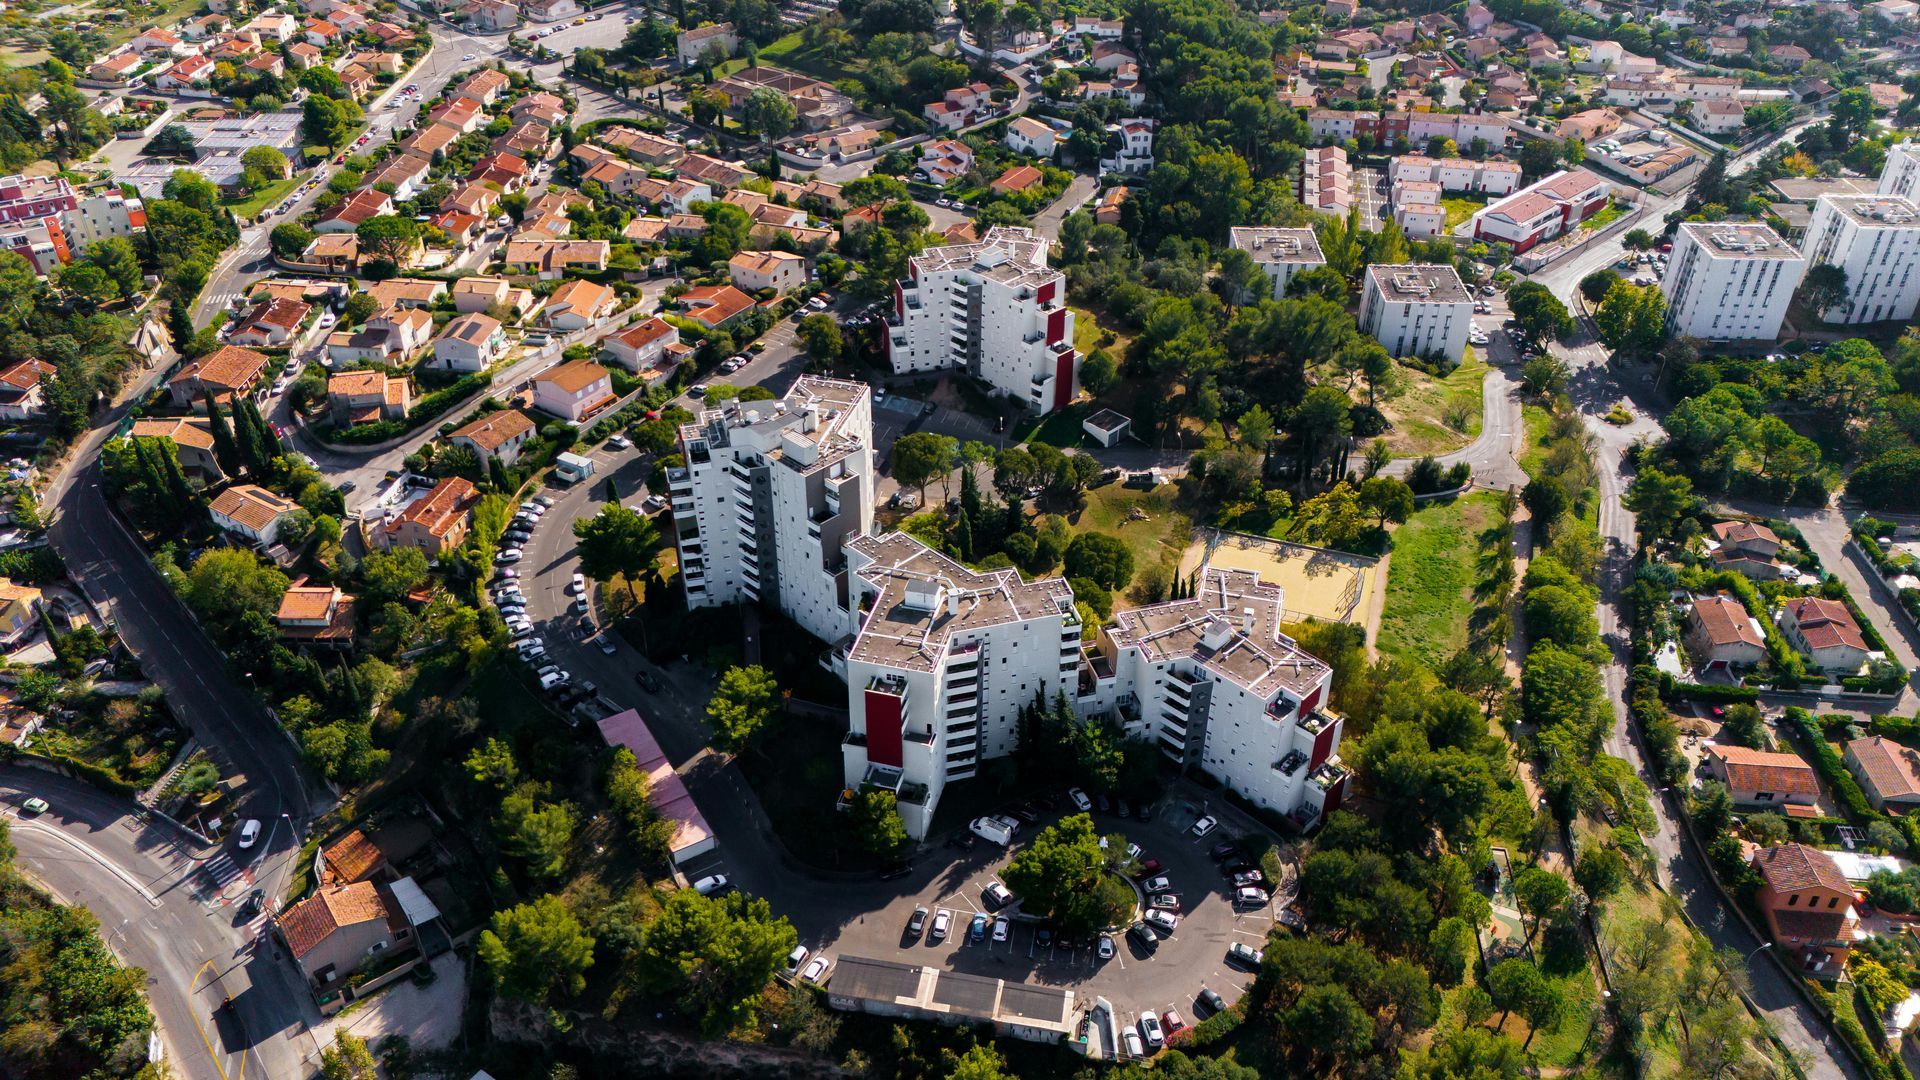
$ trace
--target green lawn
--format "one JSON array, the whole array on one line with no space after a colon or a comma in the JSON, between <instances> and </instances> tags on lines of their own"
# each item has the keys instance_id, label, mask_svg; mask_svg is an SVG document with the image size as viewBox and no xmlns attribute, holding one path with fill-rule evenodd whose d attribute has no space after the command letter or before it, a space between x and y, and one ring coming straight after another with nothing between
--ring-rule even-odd
<instances>
[{"instance_id":1,"label":"green lawn","mask_svg":"<svg viewBox=\"0 0 1920 1080\"><path fill-rule=\"evenodd\" d=\"M1457 226L1463 223L1487 205L1486 197L1456 196L1443 198L1441 204L1445 212L1445 227L1449 232Z\"/></svg>"},{"instance_id":2,"label":"green lawn","mask_svg":"<svg viewBox=\"0 0 1920 1080\"><path fill-rule=\"evenodd\" d=\"M277 203L296 187L304 179L305 173L296 173L287 179L267 185L245 200L223 204L243 225L268 207Z\"/></svg>"},{"instance_id":3,"label":"green lawn","mask_svg":"<svg viewBox=\"0 0 1920 1080\"><path fill-rule=\"evenodd\" d=\"M1551 415L1545 407L1535 404L1524 404L1523 409L1523 422L1525 434L1525 448L1519 459L1520 464L1530 477L1535 477L1544 464L1545 447L1552 420Z\"/></svg>"},{"instance_id":4,"label":"green lawn","mask_svg":"<svg viewBox=\"0 0 1920 1080\"><path fill-rule=\"evenodd\" d=\"M1400 394L1381 407L1394 426L1386 438L1396 458L1448 453L1465 446L1482 431L1483 385L1489 365L1475 354L1443 379L1436 379L1413 368L1400 368L1396 373L1404 386Z\"/></svg>"},{"instance_id":5,"label":"green lawn","mask_svg":"<svg viewBox=\"0 0 1920 1080\"><path fill-rule=\"evenodd\" d=\"M1627 211L1617 203L1610 202L1608 205L1581 224L1581 229L1599 229L1623 216Z\"/></svg>"},{"instance_id":6,"label":"green lawn","mask_svg":"<svg viewBox=\"0 0 1920 1080\"><path fill-rule=\"evenodd\" d=\"M1125 487L1117 481L1087 492L1084 509L1068 517L1076 532L1095 531L1117 537L1127 544L1133 555L1136 573L1148 566L1164 561L1177 572L1178 561L1191 541L1192 522L1185 512L1174 508L1179 486L1165 483L1151 491ZM1136 507L1147 516L1137 521L1131 516Z\"/></svg>"},{"instance_id":7,"label":"green lawn","mask_svg":"<svg viewBox=\"0 0 1920 1080\"><path fill-rule=\"evenodd\" d=\"M821 55L817 49L806 47L801 32L795 31L761 48L757 54L760 61L771 66L777 66L812 75L829 82L857 77L857 72ZM738 62L741 67L746 66L743 60Z\"/></svg>"},{"instance_id":8,"label":"green lawn","mask_svg":"<svg viewBox=\"0 0 1920 1080\"><path fill-rule=\"evenodd\" d=\"M1479 533L1499 520L1498 495L1488 492L1426 504L1393 533L1382 622L1377 643L1381 653L1409 658L1431 669L1466 645Z\"/></svg>"}]
</instances>

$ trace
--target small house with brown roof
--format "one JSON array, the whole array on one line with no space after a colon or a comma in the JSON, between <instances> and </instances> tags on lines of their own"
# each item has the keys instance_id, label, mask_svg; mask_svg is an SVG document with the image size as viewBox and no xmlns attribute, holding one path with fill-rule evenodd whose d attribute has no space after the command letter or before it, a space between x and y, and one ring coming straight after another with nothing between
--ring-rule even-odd
<instances>
[{"instance_id":1,"label":"small house with brown roof","mask_svg":"<svg viewBox=\"0 0 1920 1080\"><path fill-rule=\"evenodd\" d=\"M510 466L516 463L524 445L535 436L536 428L532 420L518 409L506 409L483 415L447 435L450 444L471 450L481 462L497 456L504 465Z\"/></svg>"},{"instance_id":2,"label":"small house with brown roof","mask_svg":"<svg viewBox=\"0 0 1920 1080\"><path fill-rule=\"evenodd\" d=\"M37 417L45 411L44 384L57 373L53 365L38 359L29 358L17 362L0 371L0 419L23 421Z\"/></svg>"},{"instance_id":3,"label":"small house with brown roof","mask_svg":"<svg viewBox=\"0 0 1920 1080\"><path fill-rule=\"evenodd\" d=\"M390 912L388 903L373 883L363 881L321 888L317 893L288 907L276 920L277 930L314 990L325 989L352 974L368 961L412 937L397 909Z\"/></svg>"},{"instance_id":4,"label":"small house with brown roof","mask_svg":"<svg viewBox=\"0 0 1920 1080\"><path fill-rule=\"evenodd\" d=\"M1816 597L1795 597L1784 602L1776 619L1777 624L1787 640L1820 670L1832 674L1854 674L1866 663L1870 651L1863 633L1847 607L1839 601Z\"/></svg>"},{"instance_id":5,"label":"small house with brown roof","mask_svg":"<svg viewBox=\"0 0 1920 1080\"><path fill-rule=\"evenodd\" d=\"M605 356L630 371L639 372L662 366L669 349L680 342L679 329L657 316L650 317L605 338L601 342Z\"/></svg>"},{"instance_id":6,"label":"small house with brown roof","mask_svg":"<svg viewBox=\"0 0 1920 1080\"><path fill-rule=\"evenodd\" d=\"M361 828L354 828L322 848L320 854L321 877L323 886L373 880L388 868L386 856L378 845Z\"/></svg>"},{"instance_id":7,"label":"small house with brown roof","mask_svg":"<svg viewBox=\"0 0 1920 1080\"><path fill-rule=\"evenodd\" d=\"M498 305L524 312L532 306L533 298L531 290L516 287L505 277L476 275L458 279L453 283L452 294L456 311L462 313L487 312Z\"/></svg>"},{"instance_id":8,"label":"small house with brown roof","mask_svg":"<svg viewBox=\"0 0 1920 1080\"><path fill-rule=\"evenodd\" d=\"M690 289L676 300L687 317L711 329L723 327L755 307L752 297L730 285L720 286L703 286Z\"/></svg>"},{"instance_id":9,"label":"small house with brown roof","mask_svg":"<svg viewBox=\"0 0 1920 1080\"><path fill-rule=\"evenodd\" d=\"M1910 810L1920 807L1920 752L1881 736L1868 736L1847 742L1842 759L1874 807L1881 810L1893 809Z\"/></svg>"},{"instance_id":10,"label":"small house with brown roof","mask_svg":"<svg viewBox=\"0 0 1920 1080\"><path fill-rule=\"evenodd\" d=\"M1767 526L1758 522L1742 520L1716 522L1710 529L1715 544L1710 557L1718 568L1735 570L1750 578L1767 579L1779 577L1781 568L1777 560L1782 544L1778 536Z\"/></svg>"},{"instance_id":11,"label":"small house with brown roof","mask_svg":"<svg viewBox=\"0 0 1920 1080\"><path fill-rule=\"evenodd\" d=\"M253 347L288 347L297 337L312 307L305 302L283 298L270 298L243 317L238 327L230 333L229 340L237 345Z\"/></svg>"},{"instance_id":12,"label":"small house with brown roof","mask_svg":"<svg viewBox=\"0 0 1920 1080\"><path fill-rule=\"evenodd\" d=\"M372 527L370 539L374 547L384 550L412 547L421 550L431 558L459 546L467 536L470 512L480 498L472 482L460 477L450 477L441 480L425 494L398 511L388 511L390 517Z\"/></svg>"},{"instance_id":13,"label":"small house with brown roof","mask_svg":"<svg viewBox=\"0 0 1920 1080\"><path fill-rule=\"evenodd\" d=\"M331 418L337 429L386 420L404 420L410 411L413 400L413 388L410 378L390 376L380 370L354 370L333 374L328 380L328 402Z\"/></svg>"},{"instance_id":14,"label":"small house with brown roof","mask_svg":"<svg viewBox=\"0 0 1920 1080\"><path fill-rule=\"evenodd\" d=\"M590 273L597 273L605 268L610 251L607 240L512 239L505 246L504 267L508 272L534 274L543 280L553 280L562 276L567 269L575 269Z\"/></svg>"},{"instance_id":15,"label":"small house with brown roof","mask_svg":"<svg viewBox=\"0 0 1920 1080\"><path fill-rule=\"evenodd\" d=\"M408 278L392 278L367 286L364 291L376 300L377 309L392 307L407 309L432 307L447 291L446 283L436 280Z\"/></svg>"},{"instance_id":16,"label":"small house with brown roof","mask_svg":"<svg viewBox=\"0 0 1920 1080\"><path fill-rule=\"evenodd\" d=\"M251 390L265 371L269 359L264 353L233 345L226 345L199 359L191 362L168 382L170 400L175 407L204 412L208 395L224 405L237 393L244 394Z\"/></svg>"},{"instance_id":17,"label":"small house with brown roof","mask_svg":"<svg viewBox=\"0 0 1920 1080\"><path fill-rule=\"evenodd\" d=\"M449 322L434 341L434 365L448 370L471 372L483 371L506 350L505 331L499 321L488 315L475 312L462 315Z\"/></svg>"},{"instance_id":18,"label":"small house with brown roof","mask_svg":"<svg viewBox=\"0 0 1920 1080\"><path fill-rule=\"evenodd\" d=\"M297 504L267 489L252 484L236 484L221 492L210 504L209 511L213 524L224 531L241 537L262 548L271 547L278 539L278 532L287 518L301 509Z\"/></svg>"},{"instance_id":19,"label":"small house with brown roof","mask_svg":"<svg viewBox=\"0 0 1920 1080\"><path fill-rule=\"evenodd\" d=\"M1836 978L1843 971L1848 954L1860 935L1853 891L1843 872L1825 852L1796 842L1757 850L1751 861L1763 884L1754 897L1772 938L1785 958L1804 971Z\"/></svg>"},{"instance_id":20,"label":"small house with brown roof","mask_svg":"<svg viewBox=\"0 0 1920 1080\"><path fill-rule=\"evenodd\" d=\"M291 585L282 596L276 619L282 642L334 649L349 649L353 646L355 627L354 611L355 601L337 586L302 583Z\"/></svg>"},{"instance_id":21,"label":"small house with brown roof","mask_svg":"<svg viewBox=\"0 0 1920 1080\"><path fill-rule=\"evenodd\" d=\"M603 285L583 279L571 279L549 296L542 312L542 320L551 328L566 332L584 329L613 311L616 302L613 290Z\"/></svg>"},{"instance_id":22,"label":"small house with brown roof","mask_svg":"<svg viewBox=\"0 0 1920 1080\"><path fill-rule=\"evenodd\" d=\"M1029 165L1021 165L1009 169L994 180L990 186L993 191L1005 194L1012 194L1026 191L1037 187L1044 182L1044 175L1037 167Z\"/></svg>"},{"instance_id":23,"label":"small house with brown roof","mask_svg":"<svg viewBox=\"0 0 1920 1080\"><path fill-rule=\"evenodd\" d=\"M550 368L534 378L534 404L536 408L577 424L596 414L618 400L613 391L610 373L594 360L580 360Z\"/></svg>"},{"instance_id":24,"label":"small house with brown roof","mask_svg":"<svg viewBox=\"0 0 1920 1080\"><path fill-rule=\"evenodd\" d=\"M354 232L360 224L373 217L393 213L393 198L386 193L369 187L356 190L331 209L320 216L311 229L317 234Z\"/></svg>"},{"instance_id":25,"label":"small house with brown roof","mask_svg":"<svg viewBox=\"0 0 1920 1080\"><path fill-rule=\"evenodd\" d=\"M788 252L773 250L737 252L729 262L729 275L733 285L748 293L769 290L783 294L802 287L808 283L808 261L805 257Z\"/></svg>"},{"instance_id":26,"label":"small house with brown roof","mask_svg":"<svg viewBox=\"0 0 1920 1080\"><path fill-rule=\"evenodd\" d=\"M1818 800L1820 789L1815 770L1795 754L1764 752L1736 745L1711 744L1706 747L1706 758L1713 776L1727 786L1736 804L1743 806L1778 807L1791 814L1795 808L1812 807Z\"/></svg>"},{"instance_id":27,"label":"small house with brown roof","mask_svg":"<svg viewBox=\"0 0 1920 1080\"><path fill-rule=\"evenodd\" d=\"M1697 597L1688 617L1686 639L1688 652L1697 670L1706 671L1742 669L1759 664L1767 655L1764 633L1739 599L1722 595Z\"/></svg>"},{"instance_id":28,"label":"small house with brown roof","mask_svg":"<svg viewBox=\"0 0 1920 1080\"><path fill-rule=\"evenodd\" d=\"M183 470L191 476L196 475L204 482L211 483L221 479L224 474L215 455L209 420L199 417L138 418L128 433L130 437L166 439L172 443Z\"/></svg>"}]
</instances>

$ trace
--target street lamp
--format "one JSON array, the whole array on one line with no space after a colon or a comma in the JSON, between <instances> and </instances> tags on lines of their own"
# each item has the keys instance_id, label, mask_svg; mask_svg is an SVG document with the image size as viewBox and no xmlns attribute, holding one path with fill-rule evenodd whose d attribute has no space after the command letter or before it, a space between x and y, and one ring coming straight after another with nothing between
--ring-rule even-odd
<instances>
[{"instance_id":1,"label":"street lamp","mask_svg":"<svg viewBox=\"0 0 1920 1080\"><path fill-rule=\"evenodd\" d=\"M1753 957L1759 953L1773 948L1775 943L1770 941L1759 946L1747 954L1743 960L1743 964L1750 962Z\"/></svg>"}]
</instances>

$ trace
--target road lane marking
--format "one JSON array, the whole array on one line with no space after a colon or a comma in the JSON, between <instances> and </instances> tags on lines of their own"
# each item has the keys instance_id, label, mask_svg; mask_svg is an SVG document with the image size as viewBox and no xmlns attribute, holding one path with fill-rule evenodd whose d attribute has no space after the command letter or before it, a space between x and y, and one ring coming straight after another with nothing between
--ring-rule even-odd
<instances>
[{"instance_id":1,"label":"road lane marking","mask_svg":"<svg viewBox=\"0 0 1920 1080\"><path fill-rule=\"evenodd\" d=\"M77 851L107 871L124 884L136 891L151 907L157 908L161 906L159 899L143 884L110 860L56 828L35 822L18 820L13 828L18 831L30 833L42 833L57 839L62 843Z\"/></svg>"}]
</instances>

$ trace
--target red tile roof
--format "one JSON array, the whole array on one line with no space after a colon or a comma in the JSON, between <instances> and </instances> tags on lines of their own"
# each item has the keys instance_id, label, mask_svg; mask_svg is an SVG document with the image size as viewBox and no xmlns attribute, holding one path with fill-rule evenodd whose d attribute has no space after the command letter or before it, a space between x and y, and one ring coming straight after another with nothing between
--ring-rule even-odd
<instances>
[{"instance_id":1,"label":"red tile roof","mask_svg":"<svg viewBox=\"0 0 1920 1080\"><path fill-rule=\"evenodd\" d=\"M1824 888L1846 893L1851 891L1851 887L1842 871L1825 852L1802 844L1790 843L1758 850L1753 857L1754 864L1767 884L1777 891L1788 892L1811 888Z\"/></svg>"}]
</instances>

